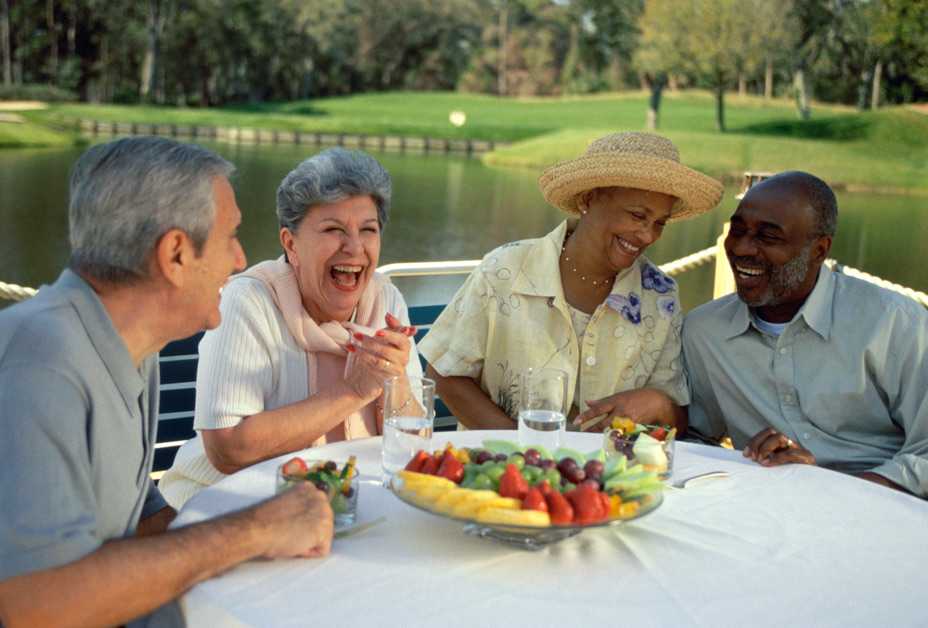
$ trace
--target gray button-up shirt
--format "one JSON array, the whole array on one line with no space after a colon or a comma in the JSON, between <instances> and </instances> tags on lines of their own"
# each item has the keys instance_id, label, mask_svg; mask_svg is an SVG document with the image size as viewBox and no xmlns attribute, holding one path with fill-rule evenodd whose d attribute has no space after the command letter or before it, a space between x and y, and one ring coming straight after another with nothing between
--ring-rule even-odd
<instances>
[{"instance_id":1,"label":"gray button-up shirt","mask_svg":"<svg viewBox=\"0 0 928 628\"><path fill-rule=\"evenodd\" d=\"M84 280L66 269L54 285L41 289L36 297L0 312L0 528L0 579L66 564L93 552L105 541L133 535L139 520L167 506L150 478L158 410L158 356L150 356L137 369L99 298Z\"/></svg>"},{"instance_id":2,"label":"gray button-up shirt","mask_svg":"<svg viewBox=\"0 0 928 628\"><path fill-rule=\"evenodd\" d=\"M820 465L847 472L874 471L922 497L928 496L928 313L920 304L906 297L822 267L814 292L778 338L759 331L746 306L735 293L696 308L685 319L683 334L684 356L693 399L689 409L690 428L712 439L728 434L739 449L766 426L780 431L813 453Z\"/></svg>"}]
</instances>

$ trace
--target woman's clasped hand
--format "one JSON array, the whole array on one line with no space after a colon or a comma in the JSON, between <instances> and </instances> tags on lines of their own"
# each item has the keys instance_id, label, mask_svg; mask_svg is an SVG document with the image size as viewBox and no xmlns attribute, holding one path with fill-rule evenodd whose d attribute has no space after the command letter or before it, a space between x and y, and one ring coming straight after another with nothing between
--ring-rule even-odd
<instances>
[{"instance_id":1,"label":"woman's clasped hand","mask_svg":"<svg viewBox=\"0 0 928 628\"><path fill-rule=\"evenodd\" d=\"M410 356L410 351L416 331L415 326L405 325L394 315L387 313L385 317L386 327L367 334L357 330L356 326L347 325L351 337L345 349L352 355L348 362L346 382L358 396L369 401L377 399L382 393L384 381L392 377L405 375Z\"/></svg>"}]
</instances>

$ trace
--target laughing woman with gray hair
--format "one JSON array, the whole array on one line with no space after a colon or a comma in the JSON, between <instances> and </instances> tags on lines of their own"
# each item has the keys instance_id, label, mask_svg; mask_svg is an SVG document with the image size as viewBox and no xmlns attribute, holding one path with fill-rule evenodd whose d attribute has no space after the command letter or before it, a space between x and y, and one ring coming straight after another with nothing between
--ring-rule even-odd
<instances>
[{"instance_id":1,"label":"laughing woman with gray hair","mask_svg":"<svg viewBox=\"0 0 928 628\"><path fill-rule=\"evenodd\" d=\"M363 152L332 148L304 161L286 176L276 192L279 234L285 255L276 260L262 262L230 280L222 293L222 326L206 334L201 342L196 388L195 428L200 435L183 446L159 487L170 504L178 509L197 491L242 468L279 455L330 442L374 435L382 432L381 396L384 379L399 375L421 377L421 367L413 341L406 305L399 291L387 279L375 273L391 198L391 181L387 171L373 158Z\"/></svg>"}]
</instances>

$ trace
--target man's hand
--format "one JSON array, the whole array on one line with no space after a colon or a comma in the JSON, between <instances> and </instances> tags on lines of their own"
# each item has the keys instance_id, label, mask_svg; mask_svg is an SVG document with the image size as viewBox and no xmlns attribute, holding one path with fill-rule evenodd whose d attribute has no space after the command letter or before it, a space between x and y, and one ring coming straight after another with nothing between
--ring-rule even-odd
<instances>
[{"instance_id":1,"label":"man's hand","mask_svg":"<svg viewBox=\"0 0 928 628\"><path fill-rule=\"evenodd\" d=\"M267 543L263 556L269 558L318 557L327 555L330 550L334 530L333 515L327 496L309 483L301 482L291 489L280 495L267 501L256 507L255 516L261 524L260 529Z\"/></svg>"},{"instance_id":2,"label":"man's hand","mask_svg":"<svg viewBox=\"0 0 928 628\"><path fill-rule=\"evenodd\" d=\"M813 454L799 445L783 434L771 428L766 428L753 437L744 448L743 455L755 461L764 466L777 466L785 464L803 464L816 465L816 460Z\"/></svg>"},{"instance_id":3,"label":"man's hand","mask_svg":"<svg viewBox=\"0 0 928 628\"><path fill-rule=\"evenodd\" d=\"M663 392L656 389L645 388L621 392L599 400L589 401L587 410L579 414L573 421L574 425L580 425L596 417L601 416L603 420L586 429L594 431L600 431L608 426L608 422L611 417L616 415L629 418L638 423L649 424L657 423L661 424L674 423L674 402Z\"/></svg>"}]
</instances>

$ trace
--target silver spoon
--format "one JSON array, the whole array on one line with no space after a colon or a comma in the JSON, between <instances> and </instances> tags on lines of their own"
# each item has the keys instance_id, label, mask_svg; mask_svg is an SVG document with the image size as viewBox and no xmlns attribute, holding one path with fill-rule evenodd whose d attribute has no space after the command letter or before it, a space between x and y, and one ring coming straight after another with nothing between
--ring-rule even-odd
<instances>
[{"instance_id":1,"label":"silver spoon","mask_svg":"<svg viewBox=\"0 0 928 628\"><path fill-rule=\"evenodd\" d=\"M729 472L718 470L717 471L713 471L702 473L678 480L671 484L672 488L682 489L686 488L691 483L714 478L729 478Z\"/></svg>"}]
</instances>

